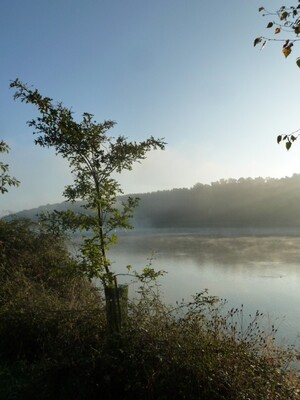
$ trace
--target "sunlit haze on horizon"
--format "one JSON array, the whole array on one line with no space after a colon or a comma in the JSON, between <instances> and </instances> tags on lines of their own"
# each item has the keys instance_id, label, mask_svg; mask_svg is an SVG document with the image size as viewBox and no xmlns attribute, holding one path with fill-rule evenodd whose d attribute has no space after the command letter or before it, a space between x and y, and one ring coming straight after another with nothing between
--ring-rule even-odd
<instances>
[{"instance_id":1,"label":"sunlit haze on horizon","mask_svg":"<svg viewBox=\"0 0 300 400\"><path fill-rule=\"evenodd\" d=\"M260 6L274 10L282 5L278 0L234 0L230 2L199 0L87 0L55 0L44 2L37 0L3 0L0 18L1 47L0 82L2 95L0 99L0 138L7 142L11 149L10 154L1 158L10 165L10 173L21 181L21 186L1 196L0 215L63 200L63 188L73 180L66 162L49 150L34 146L32 131L25 123L38 115L33 107L13 100L13 91L9 89L9 83L16 78L38 89L42 94L73 108L75 119L80 120L83 111L93 113L98 122L109 119L116 121L118 125L110 132L114 136L121 134L132 140L141 141L152 135L167 142L166 150L152 152L143 163L137 164L133 170L118 177L125 193L138 193L192 186L198 182L209 183L223 178L258 177L284 177L300 172L300 143L296 143L289 152L275 142L277 134L293 132L300 127L297 89L300 82L300 70L294 63L300 52L296 44L290 57L286 59L282 56L280 43L269 43L263 51L253 47L253 40L260 35L268 35L265 28L269 20L257 12Z\"/></svg>"}]
</instances>

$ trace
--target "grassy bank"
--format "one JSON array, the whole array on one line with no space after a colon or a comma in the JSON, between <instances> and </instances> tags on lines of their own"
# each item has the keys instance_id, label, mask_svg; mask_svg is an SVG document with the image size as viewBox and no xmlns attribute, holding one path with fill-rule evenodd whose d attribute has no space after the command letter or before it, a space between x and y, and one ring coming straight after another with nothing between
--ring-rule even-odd
<instances>
[{"instance_id":1,"label":"grassy bank","mask_svg":"<svg viewBox=\"0 0 300 400\"><path fill-rule=\"evenodd\" d=\"M224 312L220 301L203 292L195 296L190 304L178 304L173 308L166 305L161 301L156 285L151 286L141 283L139 291L129 305L128 321L121 334L108 336L102 293L78 274L78 270L65 248L63 242L44 233L31 230L19 223L0 224L0 378L0 399L49 399L62 400L99 399L194 399L215 400L228 399L295 400L300 399L300 377L288 367L298 355L293 349L277 348L274 343L275 327L268 332L261 332L260 321L263 316L258 313L252 317L250 324L243 326L243 309L234 309ZM64 273L57 273L57 264Z\"/></svg>"},{"instance_id":2,"label":"grassy bank","mask_svg":"<svg viewBox=\"0 0 300 400\"><path fill-rule=\"evenodd\" d=\"M87 288L78 287L75 283L73 288L84 290L86 296L94 299L87 304L81 304L75 298L73 304L67 304L65 300L53 298L44 294L43 298L35 292L36 288L28 288L29 302L18 293L14 302L1 311L0 336L1 365L0 370L0 399L96 399L100 398L119 399L215 399L299 399L299 377L287 368L294 356L293 351L276 348L272 339L274 331L267 334L260 332L256 323L260 316L254 316L253 323L242 331L238 325L241 310L234 310L224 315L220 312L218 304L205 293L201 294L187 307L171 310L162 304L156 296L147 289L136 303L131 305L128 324L120 336L107 336L104 310L100 299Z\"/></svg>"}]
</instances>

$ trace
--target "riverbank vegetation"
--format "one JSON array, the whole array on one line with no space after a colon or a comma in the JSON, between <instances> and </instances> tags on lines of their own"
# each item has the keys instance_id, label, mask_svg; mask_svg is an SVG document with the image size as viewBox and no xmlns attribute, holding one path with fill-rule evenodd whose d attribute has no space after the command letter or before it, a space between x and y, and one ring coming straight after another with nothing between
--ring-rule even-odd
<instances>
[{"instance_id":1,"label":"riverbank vegetation","mask_svg":"<svg viewBox=\"0 0 300 400\"><path fill-rule=\"evenodd\" d=\"M134 217L131 223L138 228L250 228L280 228L284 227L300 228L300 173L292 176L279 179L271 178L246 178L222 180L208 184L197 183L191 188L179 188L148 193L134 194L140 199L139 207L135 209ZM42 206L38 208L17 213L12 217L36 219L37 214L55 210L60 211L71 209L76 212L82 212L81 202L72 204L64 203ZM126 200L126 196L118 198L119 202Z\"/></svg>"},{"instance_id":2,"label":"riverbank vegetation","mask_svg":"<svg viewBox=\"0 0 300 400\"><path fill-rule=\"evenodd\" d=\"M161 301L154 282L150 285L140 281L140 290L130 302L127 323L120 334L107 335L105 307L102 291L79 274L80 264L68 253L64 240L27 221L0 221L1 270L0 305L0 399L95 399L100 397L127 399L219 399L294 399L300 399L298 375L288 368L297 355L294 349L278 349L274 343L275 327L262 333L259 313L253 316L249 324L243 326L243 309L222 310L222 301L210 296L205 291L195 296L190 304L178 304L173 307L166 305Z\"/></svg>"}]
</instances>

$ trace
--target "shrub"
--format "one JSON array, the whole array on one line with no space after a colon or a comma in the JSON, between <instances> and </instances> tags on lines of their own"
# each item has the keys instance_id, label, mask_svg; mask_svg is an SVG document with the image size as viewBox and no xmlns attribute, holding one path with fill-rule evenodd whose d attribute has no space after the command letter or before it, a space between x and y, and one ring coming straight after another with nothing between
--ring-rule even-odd
<instances>
[{"instance_id":1,"label":"shrub","mask_svg":"<svg viewBox=\"0 0 300 400\"><path fill-rule=\"evenodd\" d=\"M7 229L10 239L2 235L0 244L5 251L1 253L0 296L0 398L9 399L79 400L84 399L147 399L260 400L299 400L299 375L288 368L296 353L291 349L278 348L274 343L275 327L266 333L261 330L262 315L258 312L243 328L243 308L225 311L223 302L203 292L195 296L191 302L179 304L172 308L163 303L155 286L143 283L137 298L131 301L126 325L120 334L109 335L106 328L105 309L101 294L97 288L80 276L76 276L72 267L69 274L53 274L57 259L67 272L73 261L65 249L63 242L47 240L39 242L37 252L31 246L32 260L26 242L29 246L43 233L36 230L28 232L25 224L18 230L16 222L8 226L0 225L0 234ZM18 234L24 237L23 242Z\"/></svg>"},{"instance_id":2,"label":"shrub","mask_svg":"<svg viewBox=\"0 0 300 400\"><path fill-rule=\"evenodd\" d=\"M8 364L11 375L17 383L16 388L23 399L95 399L101 396L110 399L116 398L129 399L137 398L154 399L196 399L213 400L230 399L295 400L300 398L297 390L299 383L297 376L286 368L292 354L290 350L278 350L276 346L251 333L252 337L233 335L231 315L220 314L219 304L214 302L206 303L210 298L203 295L185 309L182 305L173 310L161 303L159 299L149 298L149 294L131 307L127 326L120 335L108 336L105 329L104 310L99 307L89 312L81 312L67 313L63 310L50 314L32 305L12 318L1 318L0 333L1 339L11 333L9 338L10 346L6 343L1 350L2 355L15 344L18 351L11 352ZM42 392L36 388L44 388Z\"/></svg>"}]
</instances>

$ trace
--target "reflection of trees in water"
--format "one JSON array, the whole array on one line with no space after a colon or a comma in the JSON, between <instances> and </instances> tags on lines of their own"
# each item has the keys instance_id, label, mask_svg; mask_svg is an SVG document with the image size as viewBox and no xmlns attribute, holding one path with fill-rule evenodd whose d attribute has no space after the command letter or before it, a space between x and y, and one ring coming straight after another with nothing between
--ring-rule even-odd
<instances>
[{"instance_id":1,"label":"reflection of trees in water","mask_svg":"<svg viewBox=\"0 0 300 400\"><path fill-rule=\"evenodd\" d=\"M300 263L300 237L221 237L215 238L196 235L156 235L133 235L121 237L119 244L116 248L117 253L125 251L130 252L149 254L153 251L159 255L163 255L169 258L182 258L193 259L198 263L212 261L223 264L234 264L244 262L251 263L272 262L273 264L277 262L292 263Z\"/></svg>"}]
</instances>

